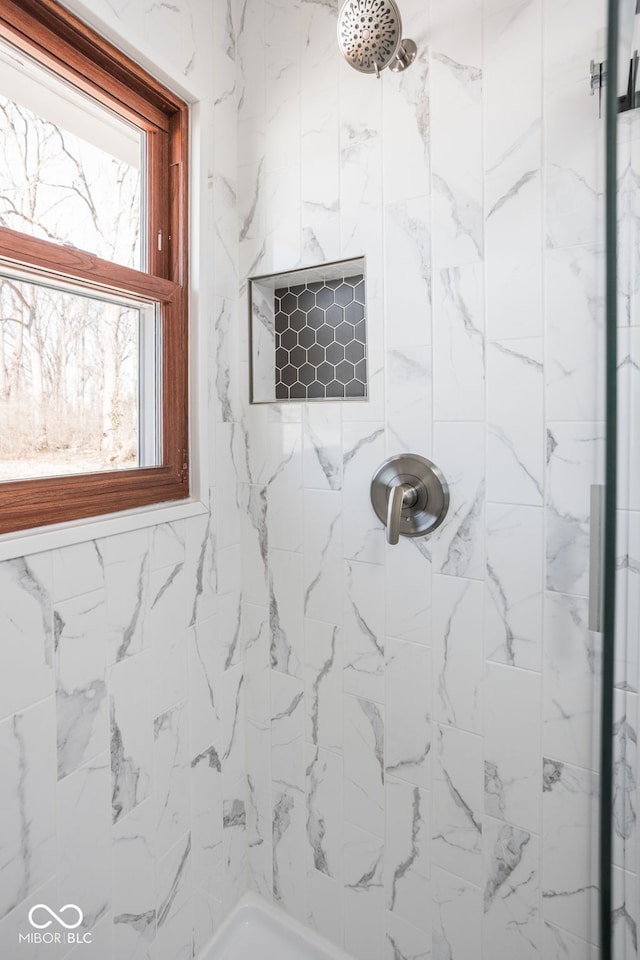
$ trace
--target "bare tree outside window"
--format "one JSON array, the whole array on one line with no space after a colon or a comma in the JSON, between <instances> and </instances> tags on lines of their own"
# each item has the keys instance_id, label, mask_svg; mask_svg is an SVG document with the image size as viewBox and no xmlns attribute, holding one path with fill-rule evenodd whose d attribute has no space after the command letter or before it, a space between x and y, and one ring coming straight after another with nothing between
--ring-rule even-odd
<instances>
[{"instance_id":1,"label":"bare tree outside window","mask_svg":"<svg viewBox=\"0 0 640 960\"><path fill-rule=\"evenodd\" d=\"M138 371L140 311L129 305L0 274L0 480L90 472L138 466ZM140 167L117 157L7 98L0 96L0 225L140 269L141 255Z\"/></svg>"},{"instance_id":2,"label":"bare tree outside window","mask_svg":"<svg viewBox=\"0 0 640 960\"><path fill-rule=\"evenodd\" d=\"M56 0L0 0L0 536L182 501L190 496L189 404L189 104Z\"/></svg>"}]
</instances>

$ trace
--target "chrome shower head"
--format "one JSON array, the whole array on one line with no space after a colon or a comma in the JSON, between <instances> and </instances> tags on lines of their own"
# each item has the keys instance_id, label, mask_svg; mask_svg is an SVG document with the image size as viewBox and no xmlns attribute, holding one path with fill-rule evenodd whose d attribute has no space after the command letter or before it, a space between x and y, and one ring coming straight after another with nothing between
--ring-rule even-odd
<instances>
[{"instance_id":1,"label":"chrome shower head","mask_svg":"<svg viewBox=\"0 0 640 960\"><path fill-rule=\"evenodd\" d=\"M414 61L417 51L416 45L412 40L402 39L402 25L399 11L394 0L345 0L339 12L337 31L340 48L347 62L355 69L362 73L380 75L380 71L388 66L394 72L402 71Z\"/></svg>"}]
</instances>

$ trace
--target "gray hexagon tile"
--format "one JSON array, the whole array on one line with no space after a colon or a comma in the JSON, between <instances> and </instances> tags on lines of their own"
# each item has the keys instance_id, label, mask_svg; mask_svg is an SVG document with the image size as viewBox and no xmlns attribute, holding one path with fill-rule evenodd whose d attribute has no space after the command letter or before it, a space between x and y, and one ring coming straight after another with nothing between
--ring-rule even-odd
<instances>
[{"instance_id":1,"label":"gray hexagon tile","mask_svg":"<svg viewBox=\"0 0 640 960\"><path fill-rule=\"evenodd\" d=\"M342 279L321 281L275 289L276 375L276 400L363 398L367 396L367 359L364 279L361 274Z\"/></svg>"}]
</instances>

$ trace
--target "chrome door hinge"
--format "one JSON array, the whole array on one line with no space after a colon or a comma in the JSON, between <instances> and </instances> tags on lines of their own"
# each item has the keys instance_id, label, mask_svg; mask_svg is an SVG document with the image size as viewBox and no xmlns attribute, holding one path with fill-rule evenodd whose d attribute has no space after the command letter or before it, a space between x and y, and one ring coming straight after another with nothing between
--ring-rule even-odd
<instances>
[{"instance_id":1,"label":"chrome door hinge","mask_svg":"<svg viewBox=\"0 0 640 960\"><path fill-rule=\"evenodd\" d=\"M180 483L184 484L188 484L189 480L189 453L186 449L182 451L181 458L182 464L180 474Z\"/></svg>"}]
</instances>

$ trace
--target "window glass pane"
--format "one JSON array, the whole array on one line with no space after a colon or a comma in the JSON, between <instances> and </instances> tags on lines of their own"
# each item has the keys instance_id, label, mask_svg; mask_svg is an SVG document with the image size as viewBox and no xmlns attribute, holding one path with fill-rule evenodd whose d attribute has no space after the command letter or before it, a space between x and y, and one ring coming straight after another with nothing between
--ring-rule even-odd
<instances>
[{"instance_id":1,"label":"window glass pane","mask_svg":"<svg viewBox=\"0 0 640 960\"><path fill-rule=\"evenodd\" d=\"M108 260L144 270L141 173L144 139L142 132L80 92L6 43L0 43L0 225L38 237L84 250Z\"/></svg>"},{"instance_id":2,"label":"window glass pane","mask_svg":"<svg viewBox=\"0 0 640 960\"><path fill-rule=\"evenodd\" d=\"M82 473L156 465L159 461L158 319L154 304L97 298L67 287L41 284L6 275L0 277L0 481Z\"/></svg>"}]
</instances>

